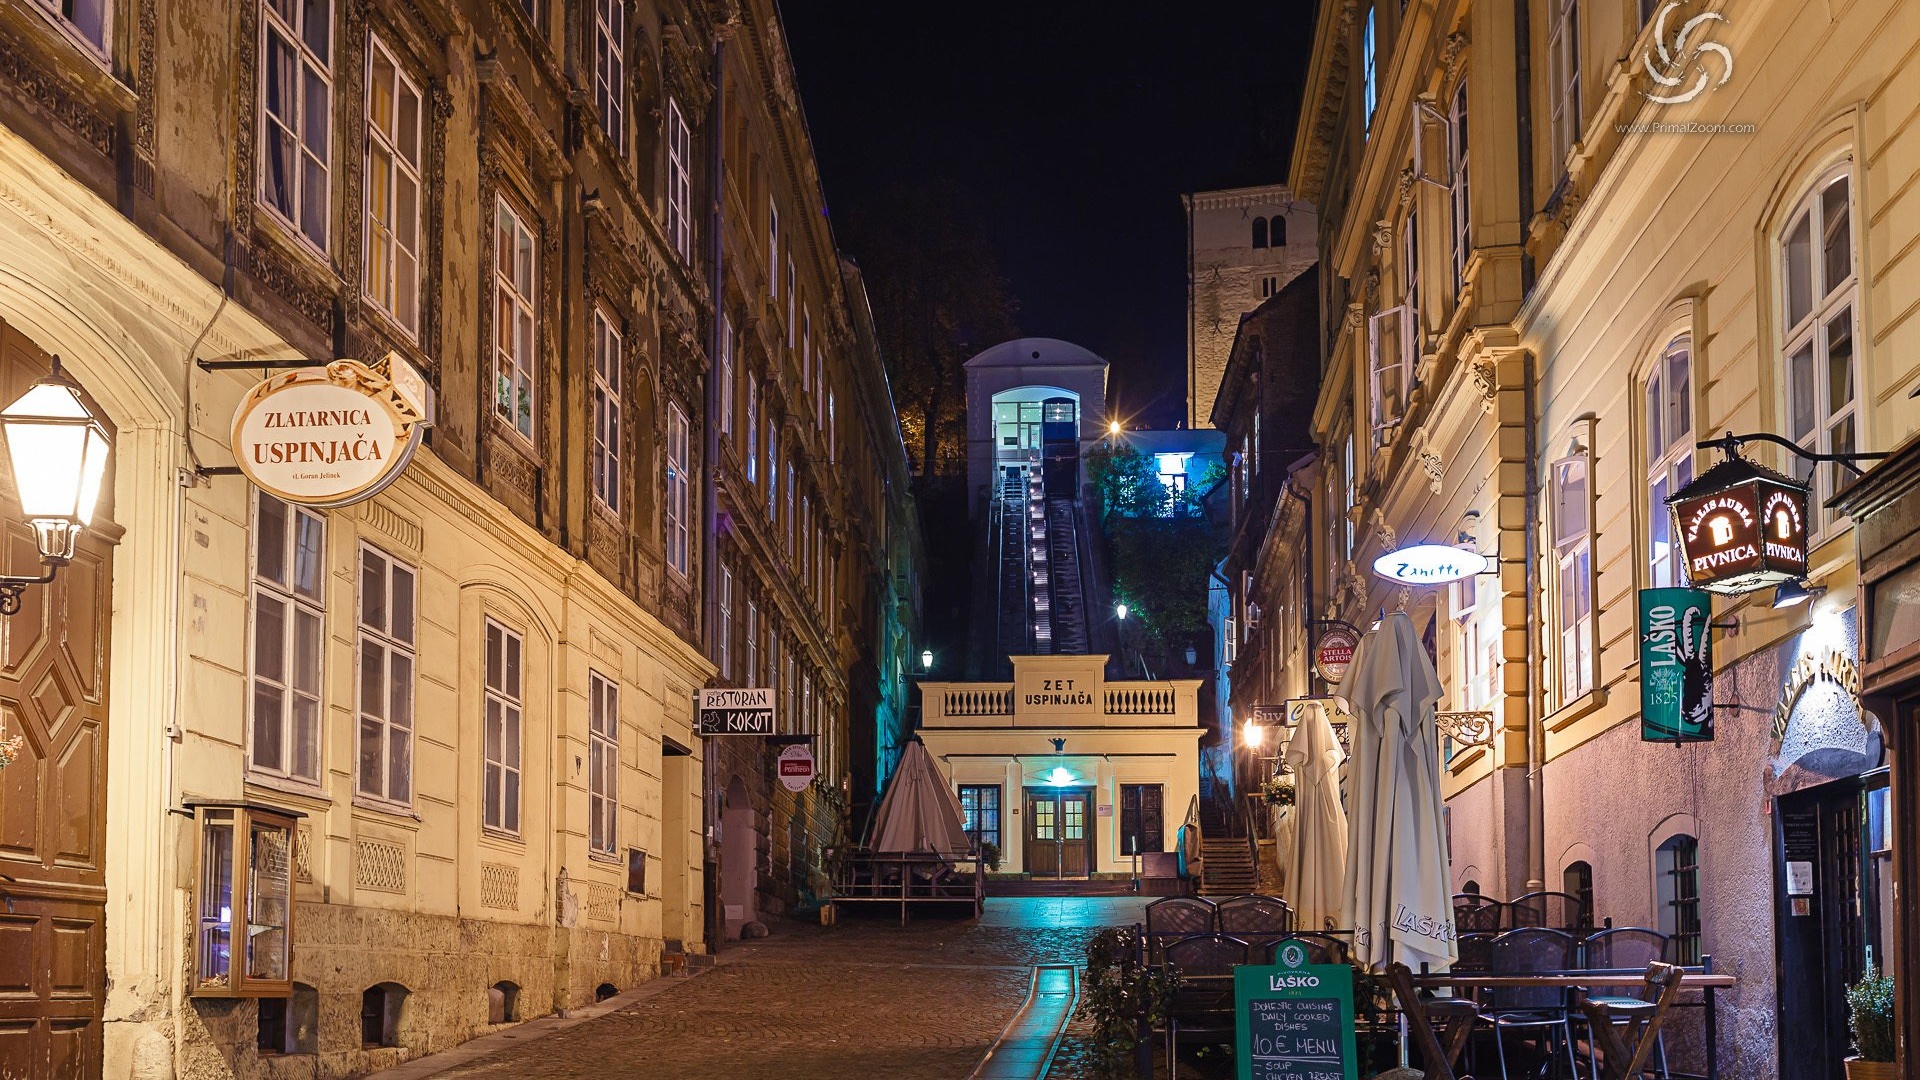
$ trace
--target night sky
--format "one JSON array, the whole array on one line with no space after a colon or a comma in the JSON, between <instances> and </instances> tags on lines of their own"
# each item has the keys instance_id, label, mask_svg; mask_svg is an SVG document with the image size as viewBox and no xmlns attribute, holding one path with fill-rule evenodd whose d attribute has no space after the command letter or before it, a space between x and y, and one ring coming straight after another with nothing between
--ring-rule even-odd
<instances>
[{"instance_id":1,"label":"night sky","mask_svg":"<svg viewBox=\"0 0 1920 1080\"><path fill-rule=\"evenodd\" d=\"M1072 340L1110 359L1116 411L1145 426L1173 427L1182 417L1185 388L1185 223L1178 197L1182 192L1283 181L1312 26L1311 0L1175 4L1117 0L1009 0L987 4L911 0L791 0L782 7L831 212L844 242L848 223L881 192L919 176L943 176L961 187L991 239L1020 309L1014 318L1024 334Z\"/></svg>"}]
</instances>

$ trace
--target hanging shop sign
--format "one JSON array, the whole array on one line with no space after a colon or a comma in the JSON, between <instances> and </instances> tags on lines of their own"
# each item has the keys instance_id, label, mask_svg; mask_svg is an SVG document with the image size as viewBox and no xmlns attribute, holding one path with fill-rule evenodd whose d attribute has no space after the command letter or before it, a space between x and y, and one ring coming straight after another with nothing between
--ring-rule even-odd
<instances>
[{"instance_id":1,"label":"hanging shop sign","mask_svg":"<svg viewBox=\"0 0 1920 1080\"><path fill-rule=\"evenodd\" d=\"M1675 743L1709 741L1713 738L1713 678L1710 595L1702 590L1687 588L1658 588L1639 591L1639 658L1643 741Z\"/></svg>"},{"instance_id":2,"label":"hanging shop sign","mask_svg":"<svg viewBox=\"0 0 1920 1080\"><path fill-rule=\"evenodd\" d=\"M782 786L790 792L798 793L810 785L816 774L815 758L809 745L802 743L794 743L783 748L776 762L777 775Z\"/></svg>"},{"instance_id":3,"label":"hanging shop sign","mask_svg":"<svg viewBox=\"0 0 1920 1080\"><path fill-rule=\"evenodd\" d=\"M1237 1080L1357 1080L1358 1068L1352 968L1344 964L1311 964L1304 943L1283 940L1276 951L1277 965L1242 965L1234 968Z\"/></svg>"},{"instance_id":4,"label":"hanging shop sign","mask_svg":"<svg viewBox=\"0 0 1920 1080\"><path fill-rule=\"evenodd\" d=\"M770 735L775 733L774 697L772 688L719 688L700 690L697 719L698 733L703 736L742 735Z\"/></svg>"},{"instance_id":5,"label":"hanging shop sign","mask_svg":"<svg viewBox=\"0 0 1920 1080\"><path fill-rule=\"evenodd\" d=\"M1315 670L1327 684L1336 685L1341 683L1350 667L1360 638L1358 632L1354 628L1343 623L1337 623L1328 626L1321 634L1314 656Z\"/></svg>"},{"instance_id":6,"label":"hanging shop sign","mask_svg":"<svg viewBox=\"0 0 1920 1080\"><path fill-rule=\"evenodd\" d=\"M1691 586L1724 595L1737 595L1772 587L1806 576L1808 548L1808 487L1801 482L1735 455L1707 470L1668 499L1683 564Z\"/></svg>"},{"instance_id":7,"label":"hanging shop sign","mask_svg":"<svg viewBox=\"0 0 1920 1080\"><path fill-rule=\"evenodd\" d=\"M1389 580L1409 585L1437 585L1486 573L1491 564L1487 557L1469 549L1437 544L1420 544L1399 549L1380 556L1372 565L1376 574Z\"/></svg>"},{"instance_id":8,"label":"hanging shop sign","mask_svg":"<svg viewBox=\"0 0 1920 1080\"><path fill-rule=\"evenodd\" d=\"M399 477L418 445L420 429L431 423L432 391L420 372L395 354L373 366L351 359L339 359L325 366L276 373L251 389L241 401L232 421L231 445L240 470L253 484L283 501L320 508L347 506L371 498Z\"/></svg>"}]
</instances>

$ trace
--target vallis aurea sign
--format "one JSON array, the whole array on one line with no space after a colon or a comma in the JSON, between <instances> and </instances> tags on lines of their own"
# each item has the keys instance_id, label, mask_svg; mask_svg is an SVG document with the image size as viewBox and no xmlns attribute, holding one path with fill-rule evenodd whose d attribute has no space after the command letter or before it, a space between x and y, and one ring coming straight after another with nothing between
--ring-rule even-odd
<instances>
[{"instance_id":1,"label":"vallis aurea sign","mask_svg":"<svg viewBox=\"0 0 1920 1080\"><path fill-rule=\"evenodd\" d=\"M242 400L233 418L231 446L241 471L254 485L284 501L321 508L340 507L369 499L393 481L409 461L419 441L419 429L431 423L432 391L419 371L392 352L376 367L351 359L336 360L322 368L307 368L275 374L255 386Z\"/></svg>"},{"instance_id":2,"label":"vallis aurea sign","mask_svg":"<svg viewBox=\"0 0 1920 1080\"><path fill-rule=\"evenodd\" d=\"M1676 537L1689 585L1719 594L1738 595L1803 577L1807 571L1809 491L1805 484L1736 456L1713 466L1668 499Z\"/></svg>"}]
</instances>

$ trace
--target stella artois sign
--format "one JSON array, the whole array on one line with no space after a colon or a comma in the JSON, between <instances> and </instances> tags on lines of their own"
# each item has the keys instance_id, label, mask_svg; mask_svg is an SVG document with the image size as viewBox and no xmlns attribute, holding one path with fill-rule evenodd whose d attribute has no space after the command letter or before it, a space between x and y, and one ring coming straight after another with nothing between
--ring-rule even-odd
<instances>
[{"instance_id":1,"label":"stella artois sign","mask_svg":"<svg viewBox=\"0 0 1920 1080\"><path fill-rule=\"evenodd\" d=\"M255 386L243 399L233 418L231 446L241 471L254 485L284 501L323 508L344 506L370 498L396 479L419 443L419 429L430 423L432 392L420 372L394 353L376 367L347 358L319 367L277 373Z\"/></svg>"},{"instance_id":2,"label":"stella artois sign","mask_svg":"<svg viewBox=\"0 0 1920 1080\"><path fill-rule=\"evenodd\" d=\"M1796 480L1735 456L1707 470L1667 500L1673 514L1674 534L1690 586L1727 596L1752 592L1806 576L1808 540L1808 487Z\"/></svg>"}]
</instances>

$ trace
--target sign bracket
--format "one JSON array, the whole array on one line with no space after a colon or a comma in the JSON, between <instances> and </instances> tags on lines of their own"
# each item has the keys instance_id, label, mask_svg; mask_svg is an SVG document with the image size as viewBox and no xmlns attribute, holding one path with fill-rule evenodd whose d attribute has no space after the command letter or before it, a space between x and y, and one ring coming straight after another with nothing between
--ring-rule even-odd
<instances>
[{"instance_id":1,"label":"sign bracket","mask_svg":"<svg viewBox=\"0 0 1920 1080\"><path fill-rule=\"evenodd\" d=\"M213 360L196 358L195 365L204 371L247 370L284 370L324 368L330 365L334 360L307 358L283 358L277 359L239 360L225 359Z\"/></svg>"},{"instance_id":2,"label":"sign bracket","mask_svg":"<svg viewBox=\"0 0 1920 1080\"><path fill-rule=\"evenodd\" d=\"M1837 463L1848 469L1857 477L1865 473L1855 462L1884 460L1891 456L1890 452L1819 453L1807 450L1785 437L1768 432L1738 434L1728 431L1722 438L1702 440L1696 443L1696 450L1721 449L1729 458L1738 457L1740 446L1747 442L1763 442L1779 446L1803 460L1818 463L1824 462Z\"/></svg>"}]
</instances>

